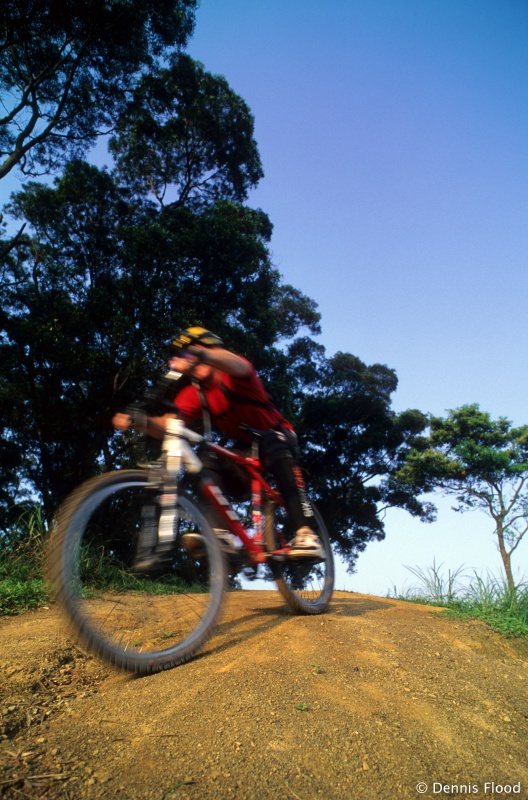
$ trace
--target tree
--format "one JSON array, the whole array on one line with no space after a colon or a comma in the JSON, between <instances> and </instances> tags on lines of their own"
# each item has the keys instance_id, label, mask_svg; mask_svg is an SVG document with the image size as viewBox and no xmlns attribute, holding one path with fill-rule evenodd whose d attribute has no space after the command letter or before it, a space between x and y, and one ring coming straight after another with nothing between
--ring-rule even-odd
<instances>
[{"instance_id":1,"label":"tree","mask_svg":"<svg viewBox=\"0 0 528 800\"><path fill-rule=\"evenodd\" d=\"M384 539L383 510L394 506L402 508L426 521L431 521L434 508L429 504L420 502L415 486L396 486L392 479L392 474L402 466L413 447L419 447L420 437L427 424L427 417L416 409L397 414L391 410L391 395L398 385L394 371L381 364L367 366L358 358L348 353L339 353L327 360L319 349L315 351L310 370L305 356L300 352L307 342L298 341L293 348L299 358L294 369L299 379L297 428L301 439L304 466L308 474L314 497L334 537L338 551L348 562L351 569L369 541Z\"/></svg>"},{"instance_id":2,"label":"tree","mask_svg":"<svg viewBox=\"0 0 528 800\"><path fill-rule=\"evenodd\" d=\"M247 355L270 385L273 395L300 432L313 491L334 532L339 552L352 564L371 538L384 538L382 509L396 504L426 519L430 511L416 499L413 488L396 486L391 479L426 423L419 412L392 413L389 402L397 382L393 371L379 364L368 367L348 353L327 360L323 347L300 333L318 334L320 318L315 302L285 283L271 262L269 248L272 226L265 212L242 205L262 174L250 110L221 77L210 75L188 56L173 54L162 67L122 85L126 88L104 112L94 102L93 114L111 114L116 129L111 144L117 167L112 173L72 158L52 187L31 183L15 196L8 211L25 225L4 253L0 321L0 401L4 439L0 454L5 481L0 487L0 503L24 499L24 491L40 496L48 519L67 492L92 474L126 462L125 437L116 437L109 423L112 411L131 402L165 364L164 346L178 328L200 323L220 333L229 348ZM33 164L45 156L52 163L60 135L48 132L45 149L34 149ZM176 6L190 9L194 2ZM104 7L117 10L117 2Z\"/></svg>"},{"instance_id":3,"label":"tree","mask_svg":"<svg viewBox=\"0 0 528 800\"><path fill-rule=\"evenodd\" d=\"M495 421L475 403L449 411L447 418L432 417L430 421L430 435L420 451L413 451L398 473L397 478L402 485L418 485L426 492L438 490L457 499L456 511L462 512L480 508L493 519L498 546L509 590L515 589L512 565L512 557L528 529L528 426L514 428L509 420L502 417Z\"/></svg>"},{"instance_id":4,"label":"tree","mask_svg":"<svg viewBox=\"0 0 528 800\"><path fill-rule=\"evenodd\" d=\"M265 213L223 200L195 211L182 207L157 210L134 201L128 188L119 185L108 172L75 160L52 188L31 182L16 196L10 209L15 217L27 220L32 236L24 235L11 253L3 275L0 353L0 398L6 444L0 451L6 476L14 469L19 476L19 488L30 487L41 496L48 517L65 494L91 474L120 462L122 441L109 426L110 413L121 405L125 406L162 370L166 356L165 345L179 328L191 323L206 324L218 331L232 348L248 353L258 364L273 361L273 344L283 336L282 322L288 315L288 332L292 331L291 315L280 314L281 298L296 294L280 284L280 277L270 263L267 245L272 229ZM296 326L306 323L317 330L318 316L300 294ZM13 491L12 480L5 491Z\"/></svg>"},{"instance_id":5,"label":"tree","mask_svg":"<svg viewBox=\"0 0 528 800\"><path fill-rule=\"evenodd\" d=\"M4 410L6 445L0 450L7 476L17 473L19 484L8 483L6 491L32 490L42 497L47 517L70 489L105 465L108 469L122 457L107 420L112 408L129 403L165 363L164 345L179 327L203 323L217 330L232 348L248 353L259 366L272 363L275 343L304 324L316 334L319 320L314 304L291 287L282 286L280 275L271 264L268 247L272 227L265 213L242 205L251 186L261 177L261 167L249 109L231 90L224 79L207 74L202 66L183 55L136 83L136 90L121 107L113 146L119 168L112 174L74 158L52 187L31 183L15 196L8 211L28 227L4 253L0 351L0 400ZM170 203L160 202L160 187L169 188L178 198Z\"/></svg>"},{"instance_id":6,"label":"tree","mask_svg":"<svg viewBox=\"0 0 528 800\"><path fill-rule=\"evenodd\" d=\"M275 398L299 430L310 487L334 535L338 550L351 565L370 540L384 538L382 509L395 505L426 518L429 510L415 499L413 490L392 485L391 472L401 465L411 444L416 444L426 419L414 410L398 415L391 411L391 396L398 383L393 370L378 364L368 367L349 353L326 358L324 348L298 332L318 333L320 320L315 303L292 286L284 285L270 261L268 246L272 226L264 213L223 199L193 210L182 206L159 207L140 201L110 173L80 161L72 161L52 188L31 182L12 200L11 212L29 225L10 255L3 275L0 353L0 399L5 445L0 451L5 502L23 499L24 486L41 497L48 519L65 494L93 473L124 463L123 437L116 437L108 421L114 408L127 405L163 368L166 344L177 328L193 323L206 325L221 334L229 348L248 355L266 380Z\"/></svg>"},{"instance_id":7,"label":"tree","mask_svg":"<svg viewBox=\"0 0 528 800\"><path fill-rule=\"evenodd\" d=\"M139 195L152 194L162 206L167 204L167 191L170 204L195 208L221 198L238 202L244 202L250 188L255 186L263 175L258 149L254 137L254 120L247 105L229 86L224 77L209 74L200 63L182 53L171 58L169 67L142 77L120 115L109 148L116 160L118 174Z\"/></svg>"},{"instance_id":8,"label":"tree","mask_svg":"<svg viewBox=\"0 0 528 800\"><path fill-rule=\"evenodd\" d=\"M79 157L93 144L98 134L109 132L121 106L142 72L154 69L159 60L178 50L192 33L197 0L77 0L4 0L2 7L0 51L0 90L3 96L4 115L0 119L0 179L18 165L24 174L34 175L39 168L45 172L54 172L72 156Z\"/></svg>"}]
</instances>

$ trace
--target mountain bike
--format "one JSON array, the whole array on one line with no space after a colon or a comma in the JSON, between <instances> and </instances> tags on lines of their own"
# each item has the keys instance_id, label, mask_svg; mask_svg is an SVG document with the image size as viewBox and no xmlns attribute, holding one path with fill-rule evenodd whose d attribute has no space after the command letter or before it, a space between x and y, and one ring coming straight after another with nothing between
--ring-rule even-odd
<instances>
[{"instance_id":1,"label":"mountain bike","mask_svg":"<svg viewBox=\"0 0 528 800\"><path fill-rule=\"evenodd\" d=\"M318 510L313 506L314 530L322 544L323 556L294 560L288 556L289 542L294 537L281 495L266 480L258 455L259 431L248 429L254 439L251 454L245 457L188 429L181 420L169 418L159 460L141 469L125 469L103 474L84 483L67 498L58 512L49 554L49 572L57 595L78 638L98 656L119 667L142 675L168 669L188 660L210 639L220 615L229 573L250 570L254 578L263 570L265 578L273 579L290 609L299 614L319 614L325 611L331 599L334 582L334 564L328 533ZM243 514L232 505L212 480L195 480L201 469L200 449L213 451L217 457L236 464L247 477L251 499ZM234 564L230 561L201 508L204 502L211 505L240 544ZM133 569L135 553L148 542L156 543L160 557L153 574L137 574ZM196 539L199 534L199 551L188 547L189 538Z\"/></svg>"}]
</instances>

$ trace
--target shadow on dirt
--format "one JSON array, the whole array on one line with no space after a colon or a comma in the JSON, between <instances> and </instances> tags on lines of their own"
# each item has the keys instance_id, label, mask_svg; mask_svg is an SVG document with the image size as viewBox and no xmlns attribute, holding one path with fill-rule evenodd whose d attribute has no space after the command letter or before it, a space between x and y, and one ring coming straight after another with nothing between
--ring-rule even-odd
<instances>
[{"instance_id":1,"label":"shadow on dirt","mask_svg":"<svg viewBox=\"0 0 528 800\"><path fill-rule=\"evenodd\" d=\"M191 661L200 660L209 656L228 652L243 644L297 620L331 620L336 617L358 617L374 611L382 611L395 606L396 602L361 596L334 596L328 610L324 614L311 617L292 613L287 606L282 603L280 597L274 594L270 603L262 606L262 595L258 592L240 592L236 591L227 593L222 618L216 627L213 635L200 651L194 655ZM128 680L142 679L140 675L128 674Z\"/></svg>"},{"instance_id":2,"label":"shadow on dirt","mask_svg":"<svg viewBox=\"0 0 528 800\"><path fill-rule=\"evenodd\" d=\"M372 611L384 610L397 605L389 600L370 599L363 597L353 597L345 599L341 598L333 599L329 611L330 615L345 616L359 616Z\"/></svg>"},{"instance_id":3,"label":"shadow on dirt","mask_svg":"<svg viewBox=\"0 0 528 800\"><path fill-rule=\"evenodd\" d=\"M334 598L327 612L320 616L314 617L295 615L287 607L275 604L263 607L256 607L248 613L217 625L211 644L198 657L214 653L225 652L241 643L260 636L265 633L280 627L295 619L323 619L338 616L355 617L374 611L388 609L396 604L389 600L383 601L361 597Z\"/></svg>"}]
</instances>

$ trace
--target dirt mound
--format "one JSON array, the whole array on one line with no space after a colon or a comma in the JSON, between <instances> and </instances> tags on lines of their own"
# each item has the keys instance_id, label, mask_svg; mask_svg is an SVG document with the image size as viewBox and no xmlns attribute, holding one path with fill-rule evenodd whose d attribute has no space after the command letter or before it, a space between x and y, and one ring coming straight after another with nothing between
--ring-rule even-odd
<instances>
[{"instance_id":1,"label":"dirt mound","mask_svg":"<svg viewBox=\"0 0 528 800\"><path fill-rule=\"evenodd\" d=\"M447 620L435 609L390 600L336 592L330 612L321 617L290 616L275 591L230 593L224 618L216 634L199 657L171 671L140 679L108 668L77 648L63 627L56 607L0 621L0 796L11 798L151 800L205 800L209 798L335 800L434 797L528 797L526 746L528 731L528 649L525 644L506 641L479 623Z\"/></svg>"}]
</instances>

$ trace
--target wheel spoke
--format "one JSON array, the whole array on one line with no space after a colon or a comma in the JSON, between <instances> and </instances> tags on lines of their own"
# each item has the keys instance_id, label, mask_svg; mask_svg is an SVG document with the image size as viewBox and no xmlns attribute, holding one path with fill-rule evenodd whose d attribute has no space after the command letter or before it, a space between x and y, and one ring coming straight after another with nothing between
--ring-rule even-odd
<instances>
[{"instance_id":1,"label":"wheel spoke","mask_svg":"<svg viewBox=\"0 0 528 800\"><path fill-rule=\"evenodd\" d=\"M314 513L313 522L314 533L318 536L324 551L324 559L302 558L280 561L270 560L270 568L279 590L290 607L297 613L312 614L322 613L327 607L332 596L334 580L334 564L329 537L323 521L317 509L313 508ZM271 551L278 549L293 538L294 533L284 510L270 502L266 507L265 537L267 549Z\"/></svg>"},{"instance_id":2,"label":"wheel spoke","mask_svg":"<svg viewBox=\"0 0 528 800\"><path fill-rule=\"evenodd\" d=\"M211 635L220 610L225 581L222 556L214 535L204 517L187 497L180 497L178 503L177 525L171 547L165 551L154 568L137 575L133 569L136 549L141 542L143 508L156 501L147 473L124 471L103 476L88 483L69 498L59 518L59 532L52 556L52 569L55 585L68 614L84 641L102 657L118 665L134 671L149 672L167 668L190 658ZM198 561L193 559L182 544L182 536L187 533L200 534L207 555Z\"/></svg>"}]
</instances>

